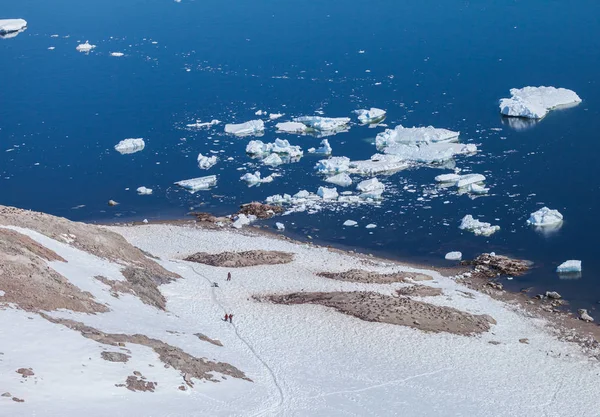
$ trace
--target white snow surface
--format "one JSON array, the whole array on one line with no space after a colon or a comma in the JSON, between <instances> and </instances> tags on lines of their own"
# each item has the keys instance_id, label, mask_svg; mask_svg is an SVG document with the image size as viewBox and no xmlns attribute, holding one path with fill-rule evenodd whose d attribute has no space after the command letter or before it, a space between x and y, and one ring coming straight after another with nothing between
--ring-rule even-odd
<instances>
[{"instance_id":1,"label":"white snow surface","mask_svg":"<svg viewBox=\"0 0 600 417\"><path fill-rule=\"evenodd\" d=\"M138 152L144 149L145 143L142 138L131 138L125 139L120 141L114 148L117 151L122 154L130 154Z\"/></svg>"},{"instance_id":2,"label":"white snow surface","mask_svg":"<svg viewBox=\"0 0 600 417\"><path fill-rule=\"evenodd\" d=\"M547 115L551 110L562 107L568 107L576 105L582 101L580 97L573 91L568 89L542 86L538 87L533 87L529 86L519 89L514 88L510 90L511 97L501 99L499 105L501 114L512 117L518 117L534 119L541 119Z\"/></svg>"},{"instance_id":3,"label":"white snow surface","mask_svg":"<svg viewBox=\"0 0 600 417\"><path fill-rule=\"evenodd\" d=\"M23 19L0 19L0 34L6 34L14 32L17 32L21 31L27 27L27 21Z\"/></svg>"},{"instance_id":4,"label":"white snow surface","mask_svg":"<svg viewBox=\"0 0 600 417\"><path fill-rule=\"evenodd\" d=\"M123 266L81 251L70 245L27 230L23 231L68 261L47 263L75 285L92 293L97 302L110 304L111 312L92 315L62 311L49 314L79 321L105 332L147 335L180 348L193 355L230 363L245 372L252 382L227 377L219 383L197 381L188 391L177 390L183 379L178 371L164 367L152 349L129 343L125 346L132 358L126 364L102 361L100 351L123 351L118 347L105 346L35 314L9 307L0 309L1 350L0 387L26 402L19 403L0 397L3 416L35 415L68 417L143 416L284 416L340 417L351 415L387 416L393 414L416 416L461 415L473 417L546 415L591 417L597 415L600 365L584 356L576 345L556 339L546 321L526 317L518 309L469 289L433 271L423 271L380 260L366 264L363 259L317 247L255 235L245 236L232 230L214 231L167 225L146 225L135 227L112 228L136 246L162 259L158 262L183 277L160 288L167 300L167 311L158 311L128 293L114 299L108 287L91 277L101 275L113 280L124 280L120 272ZM255 302L253 295L305 291L373 291L387 294L408 284L363 284L318 278L325 265L330 273L362 268L384 273L403 271L428 273L435 279L425 284L443 289L444 297L429 297L425 301L479 314L490 314L497 322L490 331L476 337L429 333L406 327L363 321L314 304L289 306ZM212 253L255 249L294 252L295 259L291 264L234 269L232 281L225 282L228 269L180 261L182 257L200 251ZM158 381L156 392L132 392L117 386L137 369L150 381ZM201 341L193 334L200 333L221 341L223 348ZM22 367L32 368L36 376L25 379L14 371ZM233 324L224 323L221 319L226 312L234 314ZM518 342L527 337L529 344Z\"/></svg>"},{"instance_id":5,"label":"white snow surface","mask_svg":"<svg viewBox=\"0 0 600 417\"><path fill-rule=\"evenodd\" d=\"M358 120L363 124L368 124L381 122L386 116L386 111L381 109L375 108L370 108L369 110L365 109L360 109L355 111L354 113L357 114Z\"/></svg>"},{"instance_id":6,"label":"white snow surface","mask_svg":"<svg viewBox=\"0 0 600 417\"><path fill-rule=\"evenodd\" d=\"M215 186L217 182L217 178L215 174L210 176L200 177L176 182L175 184L187 190L192 193L202 190L207 190L211 187Z\"/></svg>"},{"instance_id":7,"label":"white snow surface","mask_svg":"<svg viewBox=\"0 0 600 417\"><path fill-rule=\"evenodd\" d=\"M232 134L238 136L246 136L258 134L263 132L265 127L263 120L252 120L247 122L239 124L225 124L225 133Z\"/></svg>"},{"instance_id":8,"label":"white snow surface","mask_svg":"<svg viewBox=\"0 0 600 417\"><path fill-rule=\"evenodd\" d=\"M474 219L472 215L466 215L461 221L459 228L463 230L469 231L473 233L477 236L490 236L500 229L500 226L494 225L494 226L489 223L480 221L476 219Z\"/></svg>"},{"instance_id":9,"label":"white snow surface","mask_svg":"<svg viewBox=\"0 0 600 417\"><path fill-rule=\"evenodd\" d=\"M197 158L199 168L205 170L209 169L214 166L217 162L217 157L215 156L210 156L210 157L202 155L200 152Z\"/></svg>"},{"instance_id":10,"label":"white snow surface","mask_svg":"<svg viewBox=\"0 0 600 417\"><path fill-rule=\"evenodd\" d=\"M563 215L557 210L552 210L547 207L543 207L530 215L529 219L527 220L527 224L539 227L555 227L563 222Z\"/></svg>"},{"instance_id":11,"label":"white snow surface","mask_svg":"<svg viewBox=\"0 0 600 417\"><path fill-rule=\"evenodd\" d=\"M557 272L560 273L577 273L582 271L582 265L581 267L582 262L579 260L569 260L564 262L557 267Z\"/></svg>"}]
</instances>

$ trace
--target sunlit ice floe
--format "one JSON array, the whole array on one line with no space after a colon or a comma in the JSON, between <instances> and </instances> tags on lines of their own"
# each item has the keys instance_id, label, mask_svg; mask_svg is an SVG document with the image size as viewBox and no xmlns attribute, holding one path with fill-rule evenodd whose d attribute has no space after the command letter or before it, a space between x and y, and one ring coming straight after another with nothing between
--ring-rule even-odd
<instances>
[{"instance_id":1,"label":"sunlit ice floe","mask_svg":"<svg viewBox=\"0 0 600 417\"><path fill-rule=\"evenodd\" d=\"M257 216L253 215L238 214L234 219L234 221L231 226L232 227L237 229L241 229L244 226L248 225L257 220Z\"/></svg>"},{"instance_id":2,"label":"sunlit ice floe","mask_svg":"<svg viewBox=\"0 0 600 417\"><path fill-rule=\"evenodd\" d=\"M344 173L339 173L341 174L334 175L325 179L326 182L334 184L343 187L347 187L351 185L353 183L351 178L348 174Z\"/></svg>"},{"instance_id":3,"label":"sunlit ice floe","mask_svg":"<svg viewBox=\"0 0 600 417\"><path fill-rule=\"evenodd\" d=\"M278 123L276 125L277 130L282 133L302 134L307 133L308 127L302 123L296 122L284 122Z\"/></svg>"},{"instance_id":4,"label":"sunlit ice floe","mask_svg":"<svg viewBox=\"0 0 600 417\"><path fill-rule=\"evenodd\" d=\"M556 271L561 274L568 273L577 273L582 271L582 261L580 260L569 260L564 262L558 266Z\"/></svg>"},{"instance_id":5,"label":"sunlit ice floe","mask_svg":"<svg viewBox=\"0 0 600 417\"><path fill-rule=\"evenodd\" d=\"M476 219L474 219L472 215L466 215L461 221L459 228L463 230L469 231L473 233L477 236L490 236L499 230L500 230L500 226L490 224L486 222L482 222Z\"/></svg>"},{"instance_id":6,"label":"sunlit ice floe","mask_svg":"<svg viewBox=\"0 0 600 417\"><path fill-rule=\"evenodd\" d=\"M445 143L434 143L408 144L398 143L383 148L384 153L401 157L403 160L418 163L432 164L437 163L442 163L453 159L457 155L465 155L477 152L477 146L473 144Z\"/></svg>"},{"instance_id":7,"label":"sunlit ice floe","mask_svg":"<svg viewBox=\"0 0 600 417\"><path fill-rule=\"evenodd\" d=\"M346 157L331 157L333 158L325 159L318 161L315 167L318 173L322 174L329 175L345 172L350 169L350 159Z\"/></svg>"},{"instance_id":8,"label":"sunlit ice floe","mask_svg":"<svg viewBox=\"0 0 600 417\"><path fill-rule=\"evenodd\" d=\"M456 174L443 174L435 177L435 180L439 183L441 187L449 187L456 186L459 190L459 194L469 193L476 194L486 194L490 191L481 184L487 179L483 174L466 174L462 175Z\"/></svg>"},{"instance_id":9,"label":"sunlit ice floe","mask_svg":"<svg viewBox=\"0 0 600 417\"><path fill-rule=\"evenodd\" d=\"M563 221L563 215L557 210L553 210L546 207L544 207L532 213L526 223L529 225L536 227L536 229L542 231L545 229L548 231L553 231L557 230L562 227Z\"/></svg>"},{"instance_id":10,"label":"sunlit ice floe","mask_svg":"<svg viewBox=\"0 0 600 417\"><path fill-rule=\"evenodd\" d=\"M84 42L86 43L80 44L76 47L76 49L77 51L87 53L91 51L92 49L96 48L96 45L93 45L89 43L89 41Z\"/></svg>"},{"instance_id":11,"label":"sunlit ice floe","mask_svg":"<svg viewBox=\"0 0 600 417\"><path fill-rule=\"evenodd\" d=\"M348 172L353 174L366 175L374 175L378 174L385 175L390 175L404 169L408 168L410 165L402 157L395 155L373 154L369 160L350 161Z\"/></svg>"},{"instance_id":12,"label":"sunlit ice floe","mask_svg":"<svg viewBox=\"0 0 600 417\"><path fill-rule=\"evenodd\" d=\"M284 114L280 113L270 113L269 115L269 119L271 120L275 120L280 118L284 116Z\"/></svg>"},{"instance_id":13,"label":"sunlit ice floe","mask_svg":"<svg viewBox=\"0 0 600 417\"><path fill-rule=\"evenodd\" d=\"M124 55L124 53L120 52L112 52L111 51L110 56L115 57L123 57Z\"/></svg>"},{"instance_id":14,"label":"sunlit ice floe","mask_svg":"<svg viewBox=\"0 0 600 417\"><path fill-rule=\"evenodd\" d=\"M304 116L293 119L294 122L305 125L305 129L302 133L308 133L317 137L323 137L335 135L349 130L350 118L344 117L333 118L318 116Z\"/></svg>"},{"instance_id":15,"label":"sunlit ice floe","mask_svg":"<svg viewBox=\"0 0 600 417\"><path fill-rule=\"evenodd\" d=\"M357 191L361 192L360 197L363 199L371 199L375 200L380 199L385 189L385 185L376 178L372 178L361 182L356 187Z\"/></svg>"},{"instance_id":16,"label":"sunlit ice floe","mask_svg":"<svg viewBox=\"0 0 600 417\"><path fill-rule=\"evenodd\" d=\"M207 190L216 185L217 183L217 178L215 174L210 176L200 177L176 182L175 184L187 190L192 193L202 190Z\"/></svg>"},{"instance_id":17,"label":"sunlit ice floe","mask_svg":"<svg viewBox=\"0 0 600 417\"><path fill-rule=\"evenodd\" d=\"M117 151L122 154L130 154L138 152L144 149L145 143L142 138L128 138L130 139L125 139L119 142L114 148Z\"/></svg>"},{"instance_id":18,"label":"sunlit ice floe","mask_svg":"<svg viewBox=\"0 0 600 417\"><path fill-rule=\"evenodd\" d=\"M209 169L214 166L217 162L217 158L216 156L212 156L210 157L202 155L200 152L197 159L199 168L205 170Z\"/></svg>"},{"instance_id":19,"label":"sunlit ice floe","mask_svg":"<svg viewBox=\"0 0 600 417\"><path fill-rule=\"evenodd\" d=\"M27 21L23 19L0 19L0 34L3 35L16 32L20 32L24 30L27 26Z\"/></svg>"},{"instance_id":20,"label":"sunlit ice floe","mask_svg":"<svg viewBox=\"0 0 600 417\"><path fill-rule=\"evenodd\" d=\"M186 127L189 128L193 128L198 129L205 128L220 124L222 122L216 119L211 120L213 121L207 122L201 122L200 120L196 120L196 122L191 124L187 124Z\"/></svg>"},{"instance_id":21,"label":"sunlit ice floe","mask_svg":"<svg viewBox=\"0 0 600 417\"><path fill-rule=\"evenodd\" d=\"M250 141L246 147L246 153L251 155L258 156L258 157L268 155L273 153L282 155L286 155L292 158L299 158L303 156L303 152L300 146L293 146L286 140L277 139L272 143L265 143L259 140Z\"/></svg>"},{"instance_id":22,"label":"sunlit ice floe","mask_svg":"<svg viewBox=\"0 0 600 417\"><path fill-rule=\"evenodd\" d=\"M232 134L238 136L242 136L259 135L263 134L265 128L263 120L252 120L247 122L239 124L225 124L225 133Z\"/></svg>"},{"instance_id":23,"label":"sunlit ice floe","mask_svg":"<svg viewBox=\"0 0 600 417\"><path fill-rule=\"evenodd\" d=\"M462 258L462 253L459 251L451 251L453 252L449 252L445 255L445 259L447 260L454 261L460 261Z\"/></svg>"},{"instance_id":24,"label":"sunlit ice floe","mask_svg":"<svg viewBox=\"0 0 600 417\"><path fill-rule=\"evenodd\" d=\"M357 114L358 120L363 124L374 124L382 122L386 116L386 111L381 109L375 108L368 109L370 110L364 109L360 109L353 112Z\"/></svg>"},{"instance_id":25,"label":"sunlit ice floe","mask_svg":"<svg viewBox=\"0 0 600 417\"><path fill-rule=\"evenodd\" d=\"M356 226L359 224L356 221L352 220L346 220L343 224L343 226L350 227Z\"/></svg>"},{"instance_id":26,"label":"sunlit ice floe","mask_svg":"<svg viewBox=\"0 0 600 417\"><path fill-rule=\"evenodd\" d=\"M138 187L137 190L136 190L139 195L151 195L153 192L153 190L144 186L140 186L142 187Z\"/></svg>"},{"instance_id":27,"label":"sunlit ice floe","mask_svg":"<svg viewBox=\"0 0 600 417\"><path fill-rule=\"evenodd\" d=\"M329 140L325 139L321 141L321 147L316 149L314 148L307 149L310 154L311 153L325 155L330 155L332 152L332 148L330 145Z\"/></svg>"},{"instance_id":28,"label":"sunlit ice floe","mask_svg":"<svg viewBox=\"0 0 600 417\"><path fill-rule=\"evenodd\" d=\"M393 129L387 129L376 136L376 147L381 148L397 144L425 144L434 143L457 142L460 134L461 133L445 129L430 127L417 127L407 128L400 125Z\"/></svg>"},{"instance_id":29,"label":"sunlit ice floe","mask_svg":"<svg viewBox=\"0 0 600 417\"><path fill-rule=\"evenodd\" d=\"M261 178L261 172L257 171L253 173L247 173L240 178L240 180L244 181L250 186L254 186L263 183L268 183L272 182L275 178L280 176L280 174L274 173L266 177Z\"/></svg>"},{"instance_id":30,"label":"sunlit ice floe","mask_svg":"<svg viewBox=\"0 0 600 417\"><path fill-rule=\"evenodd\" d=\"M546 86L534 87L529 86L519 89L514 88L510 90L511 97L501 99L499 105L501 114L512 117L517 117L535 119L541 119L547 115L549 111L559 108L570 107L578 104L583 100L573 91L565 88L545 87Z\"/></svg>"}]
</instances>

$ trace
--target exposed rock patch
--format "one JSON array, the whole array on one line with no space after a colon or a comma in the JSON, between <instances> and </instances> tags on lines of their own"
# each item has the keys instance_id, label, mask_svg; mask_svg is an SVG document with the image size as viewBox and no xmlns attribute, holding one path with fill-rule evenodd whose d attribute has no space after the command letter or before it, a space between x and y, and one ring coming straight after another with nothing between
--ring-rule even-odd
<instances>
[{"instance_id":1,"label":"exposed rock patch","mask_svg":"<svg viewBox=\"0 0 600 417\"><path fill-rule=\"evenodd\" d=\"M199 263L206 264L211 266L236 268L263 265L269 265L284 264L292 262L295 254L286 252L278 251L252 250L253 251L235 252L224 252L217 254L212 254L201 252L189 256L184 260Z\"/></svg>"},{"instance_id":2,"label":"exposed rock patch","mask_svg":"<svg viewBox=\"0 0 600 417\"><path fill-rule=\"evenodd\" d=\"M16 372L22 375L23 378L26 378L35 375L32 369L30 368L19 368Z\"/></svg>"},{"instance_id":3,"label":"exposed rock patch","mask_svg":"<svg viewBox=\"0 0 600 417\"><path fill-rule=\"evenodd\" d=\"M124 363L128 362L128 361L131 356L123 353L117 352L104 351L100 353L102 358L103 359L110 362L119 362Z\"/></svg>"},{"instance_id":4,"label":"exposed rock patch","mask_svg":"<svg viewBox=\"0 0 600 417\"><path fill-rule=\"evenodd\" d=\"M247 204L242 205L240 209L236 214L237 215L241 214L250 215L254 215L260 219L268 219L272 217L277 214L281 213L284 211L283 207L265 204L258 202L252 202Z\"/></svg>"},{"instance_id":5,"label":"exposed rock patch","mask_svg":"<svg viewBox=\"0 0 600 417\"><path fill-rule=\"evenodd\" d=\"M397 294L403 296L429 297L442 295L443 291L439 288L421 285L412 285L414 286L405 287L397 290Z\"/></svg>"},{"instance_id":6,"label":"exposed rock patch","mask_svg":"<svg viewBox=\"0 0 600 417\"><path fill-rule=\"evenodd\" d=\"M525 274L530 269L531 265L529 261L513 259L502 255L482 254L471 261L463 261L461 265L470 265L474 266L475 272L479 273L489 278L492 278L501 275L519 276Z\"/></svg>"},{"instance_id":7,"label":"exposed rock patch","mask_svg":"<svg viewBox=\"0 0 600 417\"><path fill-rule=\"evenodd\" d=\"M209 338L209 337L205 335L200 333L196 333L195 336L197 336L200 340L211 343L211 344L222 347L224 345L218 340Z\"/></svg>"},{"instance_id":8,"label":"exposed rock patch","mask_svg":"<svg viewBox=\"0 0 600 417\"><path fill-rule=\"evenodd\" d=\"M491 324L495 324L495 320L488 315L475 315L449 307L437 306L408 298L390 296L372 292L333 292L329 293L315 292L313 293L297 293L267 296L266 300L279 304L291 305L298 304L316 304L333 308L342 313L354 316L362 320L406 326L430 332L445 332L462 335L470 335L484 332L489 330Z\"/></svg>"},{"instance_id":9,"label":"exposed rock patch","mask_svg":"<svg viewBox=\"0 0 600 417\"><path fill-rule=\"evenodd\" d=\"M146 378L138 374L141 376L132 375L128 376L126 380L125 385L128 390L136 392L136 391L147 392L153 392L158 384L157 382L146 381Z\"/></svg>"},{"instance_id":10,"label":"exposed rock patch","mask_svg":"<svg viewBox=\"0 0 600 417\"><path fill-rule=\"evenodd\" d=\"M332 279L351 282L366 283L389 284L399 282L407 282L407 280L418 281L433 280L430 276L423 274L408 272L389 273L385 274L363 270L354 269L343 272L335 273L322 272L318 274L319 276Z\"/></svg>"}]
</instances>

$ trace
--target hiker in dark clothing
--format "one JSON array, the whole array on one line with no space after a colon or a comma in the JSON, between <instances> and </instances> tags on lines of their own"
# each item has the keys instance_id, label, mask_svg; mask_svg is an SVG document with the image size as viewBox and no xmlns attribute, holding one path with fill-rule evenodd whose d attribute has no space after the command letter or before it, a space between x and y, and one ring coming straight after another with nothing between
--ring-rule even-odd
<instances>
[{"instance_id":1,"label":"hiker in dark clothing","mask_svg":"<svg viewBox=\"0 0 600 417\"><path fill-rule=\"evenodd\" d=\"M227 277L227 281L231 281L231 273L229 272Z\"/></svg>"},{"instance_id":2,"label":"hiker in dark clothing","mask_svg":"<svg viewBox=\"0 0 600 417\"><path fill-rule=\"evenodd\" d=\"M229 322L232 323L232 320L233 314L229 314Z\"/></svg>"},{"instance_id":3,"label":"hiker in dark clothing","mask_svg":"<svg viewBox=\"0 0 600 417\"><path fill-rule=\"evenodd\" d=\"M225 320L227 322L229 318L229 315L227 314L225 314L224 322Z\"/></svg>"}]
</instances>

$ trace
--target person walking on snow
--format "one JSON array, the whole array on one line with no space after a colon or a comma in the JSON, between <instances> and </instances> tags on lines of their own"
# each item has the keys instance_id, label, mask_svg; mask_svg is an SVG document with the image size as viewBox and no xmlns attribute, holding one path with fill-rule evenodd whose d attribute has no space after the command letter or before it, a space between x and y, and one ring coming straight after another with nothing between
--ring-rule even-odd
<instances>
[{"instance_id":1,"label":"person walking on snow","mask_svg":"<svg viewBox=\"0 0 600 417\"><path fill-rule=\"evenodd\" d=\"M233 315L231 314L229 314L229 322L232 323L232 319Z\"/></svg>"},{"instance_id":2,"label":"person walking on snow","mask_svg":"<svg viewBox=\"0 0 600 417\"><path fill-rule=\"evenodd\" d=\"M225 314L224 322L225 320L227 322L229 318L229 315L227 314Z\"/></svg>"},{"instance_id":3,"label":"person walking on snow","mask_svg":"<svg viewBox=\"0 0 600 417\"><path fill-rule=\"evenodd\" d=\"M227 281L231 281L231 272L228 272Z\"/></svg>"}]
</instances>

